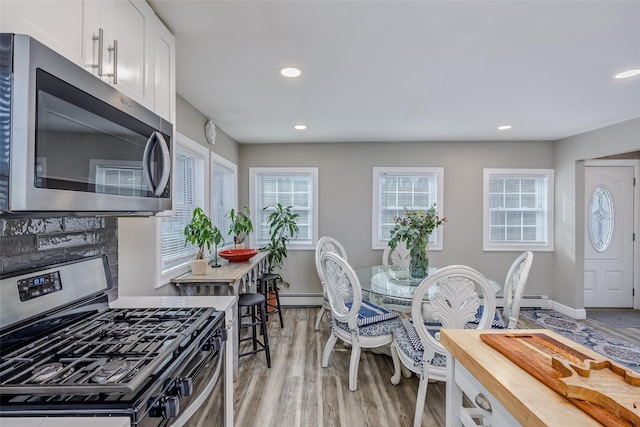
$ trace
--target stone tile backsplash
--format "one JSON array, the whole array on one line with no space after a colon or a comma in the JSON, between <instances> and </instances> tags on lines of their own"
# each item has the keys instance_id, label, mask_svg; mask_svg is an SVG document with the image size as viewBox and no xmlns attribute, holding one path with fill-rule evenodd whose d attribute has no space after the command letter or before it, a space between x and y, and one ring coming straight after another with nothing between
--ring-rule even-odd
<instances>
[{"instance_id":1,"label":"stone tile backsplash","mask_svg":"<svg viewBox=\"0 0 640 427\"><path fill-rule=\"evenodd\" d=\"M97 217L66 217L62 218L0 218L0 274L67 261L89 256L105 253L108 259L113 282L113 290L109 293L112 299L117 296L118 272L118 241L117 218Z\"/></svg>"}]
</instances>

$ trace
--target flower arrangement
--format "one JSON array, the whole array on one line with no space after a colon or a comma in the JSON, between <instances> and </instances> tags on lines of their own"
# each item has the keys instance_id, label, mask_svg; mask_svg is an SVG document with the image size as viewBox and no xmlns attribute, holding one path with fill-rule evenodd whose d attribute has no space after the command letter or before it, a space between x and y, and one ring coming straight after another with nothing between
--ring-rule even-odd
<instances>
[{"instance_id":1,"label":"flower arrangement","mask_svg":"<svg viewBox=\"0 0 640 427\"><path fill-rule=\"evenodd\" d=\"M392 249L396 248L399 242L404 241L410 252L412 258L410 267L412 277L426 277L428 273L429 260L428 251L428 243L430 234L438 227L442 224L448 221L446 217L440 218L436 209L436 204L434 204L425 211L421 210L410 210L405 208L404 217L394 217L395 226L390 232L391 237L388 244Z\"/></svg>"}]
</instances>

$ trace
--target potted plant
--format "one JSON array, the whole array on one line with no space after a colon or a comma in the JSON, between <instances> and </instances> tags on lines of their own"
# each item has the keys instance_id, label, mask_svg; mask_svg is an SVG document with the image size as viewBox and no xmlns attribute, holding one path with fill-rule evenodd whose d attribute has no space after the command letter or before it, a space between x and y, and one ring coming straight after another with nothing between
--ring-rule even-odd
<instances>
[{"instance_id":1,"label":"potted plant","mask_svg":"<svg viewBox=\"0 0 640 427\"><path fill-rule=\"evenodd\" d=\"M185 244L190 243L199 248L196 258L191 261L191 269L194 274L206 274L208 264L209 260L204 257L205 246L210 252L210 247L212 243L216 245L216 254L217 252L217 247L224 239L219 229L213 225L209 217L198 207L194 209L191 221L184 229L185 240Z\"/></svg>"},{"instance_id":2,"label":"potted plant","mask_svg":"<svg viewBox=\"0 0 640 427\"><path fill-rule=\"evenodd\" d=\"M268 272L273 273L274 268L282 269L283 262L287 255L287 243L290 238L295 238L299 231L297 223L299 214L291 212L292 206L284 207L280 203L263 208L263 210L272 210L267 219L267 223L270 229L270 239L269 243L261 247L259 251L269 251L268 260L269 261ZM279 274L277 283L289 288L289 283L284 281Z\"/></svg>"},{"instance_id":3,"label":"potted plant","mask_svg":"<svg viewBox=\"0 0 640 427\"><path fill-rule=\"evenodd\" d=\"M228 234L234 236L234 244L236 249L240 249L244 248L244 241L249 232L253 232L253 225L250 216L250 210L245 206L245 212L238 210L237 212L232 208L228 215L231 221L230 228Z\"/></svg>"}]
</instances>

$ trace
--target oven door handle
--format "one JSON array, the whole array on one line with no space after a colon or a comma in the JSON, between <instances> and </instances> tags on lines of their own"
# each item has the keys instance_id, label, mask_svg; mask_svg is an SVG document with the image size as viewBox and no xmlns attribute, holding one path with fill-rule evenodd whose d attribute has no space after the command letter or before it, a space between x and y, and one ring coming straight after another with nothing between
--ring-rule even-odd
<instances>
[{"instance_id":1,"label":"oven door handle","mask_svg":"<svg viewBox=\"0 0 640 427\"><path fill-rule=\"evenodd\" d=\"M178 427L183 426L200 407L207 399L220 378L225 356L225 350L226 342L222 341L218 355L215 369L209 381L198 396L193 396L193 399L187 407L183 410L181 409L179 416L174 420L171 426L174 427Z\"/></svg>"},{"instance_id":2,"label":"oven door handle","mask_svg":"<svg viewBox=\"0 0 640 427\"><path fill-rule=\"evenodd\" d=\"M148 189L153 192L155 196L160 196L163 192L166 185L170 177L171 167L171 156L168 145L160 132L154 131L149 138L145 147L143 158L143 175ZM162 153L163 164L162 171L157 187L154 183L151 174L151 159L152 151L157 142L158 144L159 142Z\"/></svg>"}]
</instances>

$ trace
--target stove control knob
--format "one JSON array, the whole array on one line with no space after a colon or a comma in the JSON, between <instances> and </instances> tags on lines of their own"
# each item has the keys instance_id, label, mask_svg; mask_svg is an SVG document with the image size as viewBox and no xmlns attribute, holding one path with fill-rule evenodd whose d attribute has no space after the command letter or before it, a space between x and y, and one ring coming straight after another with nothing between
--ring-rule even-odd
<instances>
[{"instance_id":1,"label":"stove control knob","mask_svg":"<svg viewBox=\"0 0 640 427\"><path fill-rule=\"evenodd\" d=\"M164 398L160 404L161 409L163 414L166 418L172 417L176 417L179 412L179 398L175 396L169 396Z\"/></svg>"},{"instance_id":2,"label":"stove control knob","mask_svg":"<svg viewBox=\"0 0 640 427\"><path fill-rule=\"evenodd\" d=\"M188 378L177 378L175 385L177 392L180 397L190 396L193 391L193 384L191 378L187 377Z\"/></svg>"}]
</instances>

